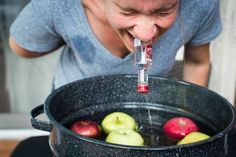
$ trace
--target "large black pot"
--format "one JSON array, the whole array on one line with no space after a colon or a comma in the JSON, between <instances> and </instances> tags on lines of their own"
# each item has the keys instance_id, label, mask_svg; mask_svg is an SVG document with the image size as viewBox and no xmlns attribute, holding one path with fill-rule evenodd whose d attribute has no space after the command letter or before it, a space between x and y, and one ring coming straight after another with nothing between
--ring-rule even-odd
<instances>
[{"instance_id":1,"label":"large black pot","mask_svg":"<svg viewBox=\"0 0 236 157\"><path fill-rule=\"evenodd\" d=\"M219 95L207 89L189 83L168 79L151 76L149 79L149 94L143 95L136 92L137 77L132 75L114 75L112 76L104 76L91 78L78 81L72 83L64 86L56 90L50 95L47 98L44 105L41 105L32 110L32 126L38 129L50 132L50 138L49 143L55 156L66 157L155 157L226 157L228 153L228 136L232 131L235 119L235 114L234 109L228 101ZM161 133L161 126L170 118L176 116L186 116L195 120L204 132L211 135L211 138L200 142L179 146L175 145L163 146L151 146L135 147L109 144L103 141L80 136L67 129L67 125L78 119L88 118L100 122L104 116L113 111L123 111L128 113L134 117L139 124L144 126L144 131L146 135L150 134L150 122L155 134ZM49 123L35 118L36 117L45 112L49 119Z\"/></svg>"}]
</instances>

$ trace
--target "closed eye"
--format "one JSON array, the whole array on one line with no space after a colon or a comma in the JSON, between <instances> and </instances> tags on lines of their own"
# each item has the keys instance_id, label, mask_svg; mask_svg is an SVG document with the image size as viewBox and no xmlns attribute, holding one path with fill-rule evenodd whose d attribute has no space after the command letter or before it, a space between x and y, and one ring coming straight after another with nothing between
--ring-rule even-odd
<instances>
[{"instance_id":1,"label":"closed eye","mask_svg":"<svg viewBox=\"0 0 236 157\"><path fill-rule=\"evenodd\" d=\"M155 14L155 15L163 17L168 15L172 13L173 12L157 12L153 14Z\"/></svg>"},{"instance_id":2,"label":"closed eye","mask_svg":"<svg viewBox=\"0 0 236 157\"><path fill-rule=\"evenodd\" d=\"M137 12L119 12L123 15L128 16L132 16L137 14Z\"/></svg>"}]
</instances>

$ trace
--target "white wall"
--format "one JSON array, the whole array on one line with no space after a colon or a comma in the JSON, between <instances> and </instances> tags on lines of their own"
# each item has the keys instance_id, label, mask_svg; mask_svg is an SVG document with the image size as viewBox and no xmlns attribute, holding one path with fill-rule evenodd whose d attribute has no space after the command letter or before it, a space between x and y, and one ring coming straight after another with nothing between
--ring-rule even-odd
<instances>
[{"instance_id":1,"label":"white wall","mask_svg":"<svg viewBox=\"0 0 236 157\"><path fill-rule=\"evenodd\" d=\"M56 63L57 57L58 59L59 52L55 52L49 55L35 59L27 59L17 56L10 51L5 53L6 57L7 71L7 82L6 87L9 93L10 103L11 112L16 113L30 113L31 109L43 103L46 98L51 92L53 75Z\"/></svg>"}]
</instances>

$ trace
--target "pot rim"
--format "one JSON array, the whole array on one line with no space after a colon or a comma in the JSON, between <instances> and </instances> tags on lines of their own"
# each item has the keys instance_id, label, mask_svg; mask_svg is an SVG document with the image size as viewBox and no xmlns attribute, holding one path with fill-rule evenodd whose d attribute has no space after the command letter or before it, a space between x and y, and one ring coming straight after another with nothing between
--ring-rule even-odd
<instances>
[{"instance_id":1,"label":"pot rim","mask_svg":"<svg viewBox=\"0 0 236 157\"><path fill-rule=\"evenodd\" d=\"M44 104L45 112L46 114L55 129L56 128L61 129L61 130L77 139L89 142L108 147L115 148L125 149L136 150L151 150L149 151L156 150L176 149L190 147L209 143L215 140L223 137L228 135L228 133L232 130L236 120L235 117L235 110L233 106L228 100L217 93L206 88L186 81L173 79L171 78L161 77L152 75L148 76L153 79L156 79L169 81L173 81L179 84L186 85L190 85L195 87L193 88L198 88L214 95L215 95L220 98L227 103L227 107L229 107L231 112L232 112L232 119L228 126L225 129L211 137L205 140L200 141L192 143L181 145L160 146L131 146L116 144L108 143L104 141L96 139L85 137L81 135L79 135L75 133L59 123L51 114L49 111L49 101L54 95L62 90L71 86L76 82L80 82L84 80L94 79L98 78L115 77L138 77L135 75L123 75L117 74L119 75L106 75L98 76L90 78L87 78L80 80L75 81L58 88L47 97Z\"/></svg>"}]
</instances>

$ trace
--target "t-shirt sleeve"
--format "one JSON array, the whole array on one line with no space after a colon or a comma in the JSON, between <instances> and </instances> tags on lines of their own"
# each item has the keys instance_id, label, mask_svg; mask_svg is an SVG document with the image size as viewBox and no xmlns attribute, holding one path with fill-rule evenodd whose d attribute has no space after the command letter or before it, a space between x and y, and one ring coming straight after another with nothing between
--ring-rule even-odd
<instances>
[{"instance_id":1,"label":"t-shirt sleeve","mask_svg":"<svg viewBox=\"0 0 236 157\"><path fill-rule=\"evenodd\" d=\"M27 5L24 8L17 17L13 23L10 28L10 33L15 39L17 43L26 49L36 52L47 52L56 48L61 43L62 39L56 30L53 21L53 6L52 1L48 0L31 0L31 2Z\"/></svg>"},{"instance_id":2,"label":"t-shirt sleeve","mask_svg":"<svg viewBox=\"0 0 236 157\"><path fill-rule=\"evenodd\" d=\"M211 42L213 40L219 35L222 29L222 26L220 14L220 2L219 0L211 0L211 2L215 1L213 2L215 3L211 3L210 7L206 8L205 6L205 11L201 12L204 14L200 15L202 17L199 26L198 30L190 41L189 43L193 45L200 45Z\"/></svg>"}]
</instances>

